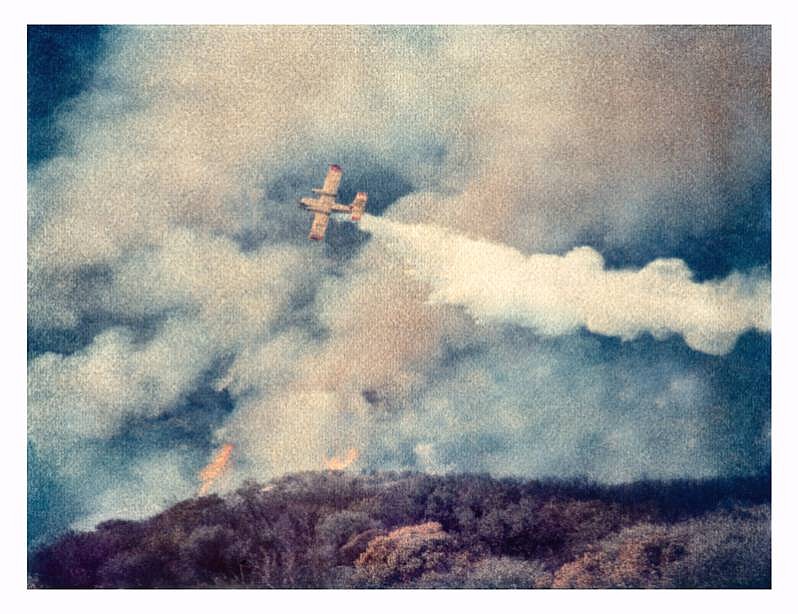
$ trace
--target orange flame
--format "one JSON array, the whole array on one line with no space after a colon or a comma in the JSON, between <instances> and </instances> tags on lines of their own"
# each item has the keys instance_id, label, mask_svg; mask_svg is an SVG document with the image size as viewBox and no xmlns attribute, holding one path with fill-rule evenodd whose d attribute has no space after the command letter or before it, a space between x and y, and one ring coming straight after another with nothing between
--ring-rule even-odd
<instances>
[{"instance_id":1,"label":"orange flame","mask_svg":"<svg viewBox=\"0 0 798 614\"><path fill-rule=\"evenodd\" d=\"M202 483L198 491L198 496L203 496L207 493L212 485L222 474L228 466L229 460L235 446L229 443L224 445L214 457L212 461L199 473L199 478Z\"/></svg>"},{"instance_id":2,"label":"orange flame","mask_svg":"<svg viewBox=\"0 0 798 614\"><path fill-rule=\"evenodd\" d=\"M328 470L342 470L347 468L359 458L359 450L355 448L349 448L343 456L336 456L329 458L325 458L324 462L325 466Z\"/></svg>"}]
</instances>

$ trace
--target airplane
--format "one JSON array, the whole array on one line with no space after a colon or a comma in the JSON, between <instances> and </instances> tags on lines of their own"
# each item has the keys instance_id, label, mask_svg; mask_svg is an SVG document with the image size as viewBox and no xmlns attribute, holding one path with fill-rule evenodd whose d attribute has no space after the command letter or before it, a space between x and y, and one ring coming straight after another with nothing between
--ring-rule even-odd
<instances>
[{"instance_id":1,"label":"airplane","mask_svg":"<svg viewBox=\"0 0 798 614\"><path fill-rule=\"evenodd\" d=\"M299 206L314 213L309 239L319 241L324 238L330 215L334 213L351 213L353 221L359 221L364 213L367 200L367 192L358 192L350 205L339 204L335 200L343 172L340 166L333 164L329 168L322 188L311 190L319 195L319 198L302 198L299 202Z\"/></svg>"}]
</instances>

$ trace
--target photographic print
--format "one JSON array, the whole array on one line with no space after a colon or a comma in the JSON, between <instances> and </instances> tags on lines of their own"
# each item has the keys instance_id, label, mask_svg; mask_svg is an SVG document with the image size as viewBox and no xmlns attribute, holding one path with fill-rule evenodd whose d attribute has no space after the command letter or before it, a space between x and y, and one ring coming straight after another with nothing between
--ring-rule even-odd
<instances>
[{"instance_id":1,"label":"photographic print","mask_svg":"<svg viewBox=\"0 0 798 614\"><path fill-rule=\"evenodd\" d=\"M771 588L771 33L769 25L535 26L29 25L27 29L28 315L27 376L28 588L618 589Z\"/></svg>"}]
</instances>

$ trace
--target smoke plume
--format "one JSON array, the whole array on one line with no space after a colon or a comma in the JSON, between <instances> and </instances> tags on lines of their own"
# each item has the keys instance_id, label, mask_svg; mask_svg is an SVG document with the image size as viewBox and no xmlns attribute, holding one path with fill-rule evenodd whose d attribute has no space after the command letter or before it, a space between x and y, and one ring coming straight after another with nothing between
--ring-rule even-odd
<instances>
[{"instance_id":1,"label":"smoke plume","mask_svg":"<svg viewBox=\"0 0 798 614\"><path fill-rule=\"evenodd\" d=\"M408 225L368 215L361 221L361 228L389 246L413 275L430 286L429 303L461 306L476 320L520 325L549 336L563 335L583 327L594 333L631 340L646 332L660 338L677 332L692 349L711 354L724 354L730 351L740 334L750 329L770 332L770 279L766 272L748 275L734 273L723 279L696 283L687 265L681 259L656 259L641 269L607 270L601 255L590 247L577 247L563 255L537 254L526 255L510 247L482 240L474 240L439 227L428 225Z\"/></svg>"}]
</instances>

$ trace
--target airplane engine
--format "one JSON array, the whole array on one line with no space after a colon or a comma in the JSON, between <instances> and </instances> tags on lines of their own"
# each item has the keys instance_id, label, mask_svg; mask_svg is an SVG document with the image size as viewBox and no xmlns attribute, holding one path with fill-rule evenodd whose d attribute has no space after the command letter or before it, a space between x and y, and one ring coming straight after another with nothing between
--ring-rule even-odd
<instances>
[{"instance_id":1,"label":"airplane engine","mask_svg":"<svg viewBox=\"0 0 798 614\"><path fill-rule=\"evenodd\" d=\"M356 196L351 205L352 211L352 221L359 221L361 218L365 210L367 199L367 193L363 192L358 192Z\"/></svg>"}]
</instances>

